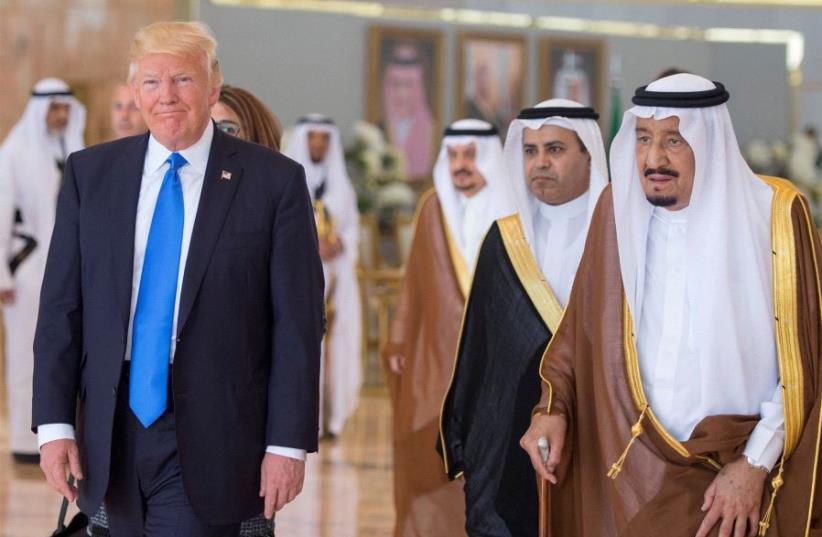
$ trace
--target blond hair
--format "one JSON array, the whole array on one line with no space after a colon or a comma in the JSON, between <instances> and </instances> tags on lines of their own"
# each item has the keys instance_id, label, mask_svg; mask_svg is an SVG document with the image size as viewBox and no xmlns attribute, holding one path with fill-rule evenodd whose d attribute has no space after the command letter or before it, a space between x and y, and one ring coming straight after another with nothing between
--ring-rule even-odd
<instances>
[{"instance_id":1,"label":"blond hair","mask_svg":"<svg viewBox=\"0 0 822 537\"><path fill-rule=\"evenodd\" d=\"M210 29L204 22L179 22L165 21L151 24L140 29L136 33L131 46L128 82L132 83L136 74L136 63L148 54L167 54L180 57L203 57L211 87L221 86L223 81L216 52L217 48L217 43Z\"/></svg>"}]
</instances>

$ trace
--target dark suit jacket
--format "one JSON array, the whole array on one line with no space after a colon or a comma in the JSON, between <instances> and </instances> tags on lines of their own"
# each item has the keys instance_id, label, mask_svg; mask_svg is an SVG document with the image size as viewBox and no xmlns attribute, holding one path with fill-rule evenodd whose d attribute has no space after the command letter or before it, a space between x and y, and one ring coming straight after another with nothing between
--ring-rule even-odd
<instances>
[{"instance_id":1,"label":"dark suit jacket","mask_svg":"<svg viewBox=\"0 0 822 537\"><path fill-rule=\"evenodd\" d=\"M323 323L323 279L312 209L302 167L282 155L215 130L182 284L172 382L178 445L184 486L196 513L208 524L233 524L263 511L262 499L258 498L260 465L267 444L317 451L319 362ZM135 220L148 134L99 145L73 154L68 158L44 280L34 347L33 428L46 423L71 423L76 427L85 480L80 484L79 506L90 513L101 503L108 486L114 411L124 358L132 287Z\"/></svg>"}]
</instances>

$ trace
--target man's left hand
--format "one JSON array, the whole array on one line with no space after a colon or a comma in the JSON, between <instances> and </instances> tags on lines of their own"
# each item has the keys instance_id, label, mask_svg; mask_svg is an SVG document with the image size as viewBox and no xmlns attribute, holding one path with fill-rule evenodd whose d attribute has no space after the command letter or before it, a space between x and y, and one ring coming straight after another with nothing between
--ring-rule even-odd
<instances>
[{"instance_id":1,"label":"man's left hand","mask_svg":"<svg viewBox=\"0 0 822 537\"><path fill-rule=\"evenodd\" d=\"M721 519L719 537L753 537L757 534L761 503L765 481L768 475L765 471L753 467L742 457L726 465L719 473L708 488L704 496L702 511L707 513L695 537L706 537Z\"/></svg>"},{"instance_id":2,"label":"man's left hand","mask_svg":"<svg viewBox=\"0 0 822 537\"><path fill-rule=\"evenodd\" d=\"M302 490L304 479L305 461L266 452L261 467L260 497L265 498L264 507L264 517L270 519L288 503L292 501Z\"/></svg>"}]
</instances>

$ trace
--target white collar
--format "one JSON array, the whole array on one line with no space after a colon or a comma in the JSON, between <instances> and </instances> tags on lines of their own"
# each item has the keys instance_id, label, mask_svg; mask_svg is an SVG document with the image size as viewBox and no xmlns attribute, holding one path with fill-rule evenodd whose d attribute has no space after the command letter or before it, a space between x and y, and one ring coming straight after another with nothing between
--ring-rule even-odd
<instances>
[{"instance_id":1,"label":"white collar","mask_svg":"<svg viewBox=\"0 0 822 537\"><path fill-rule=\"evenodd\" d=\"M540 215L548 221L569 219L577 216L582 213L586 212L588 208L588 196L589 192L587 189L583 194L572 200L560 205L552 205L541 202L534 197Z\"/></svg>"},{"instance_id":2,"label":"white collar","mask_svg":"<svg viewBox=\"0 0 822 537\"><path fill-rule=\"evenodd\" d=\"M214 129L213 122L209 120L205 129L199 140L192 145L177 152L188 162L188 168L202 175L205 174L214 133ZM164 146L152 135L150 135L145 159L144 169L144 173L153 173L157 171L165 164L172 152Z\"/></svg>"},{"instance_id":3,"label":"white collar","mask_svg":"<svg viewBox=\"0 0 822 537\"><path fill-rule=\"evenodd\" d=\"M674 211L661 207L654 207L653 216L654 217L666 225L682 225L687 224L688 214L688 207Z\"/></svg>"},{"instance_id":4,"label":"white collar","mask_svg":"<svg viewBox=\"0 0 822 537\"><path fill-rule=\"evenodd\" d=\"M460 206L464 209L474 206L478 205L486 198L488 189L486 184L483 188L470 197L468 197L463 194L455 189Z\"/></svg>"}]
</instances>

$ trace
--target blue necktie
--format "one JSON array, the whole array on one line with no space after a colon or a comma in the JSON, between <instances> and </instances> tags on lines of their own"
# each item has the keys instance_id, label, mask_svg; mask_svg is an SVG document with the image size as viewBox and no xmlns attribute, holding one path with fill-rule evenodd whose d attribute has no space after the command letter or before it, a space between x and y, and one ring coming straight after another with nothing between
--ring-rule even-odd
<instances>
[{"instance_id":1,"label":"blue necktie","mask_svg":"<svg viewBox=\"0 0 822 537\"><path fill-rule=\"evenodd\" d=\"M147 241L135 313L133 322L129 406L146 429L163 414L167 406L168 376L177 285L184 219L184 202L178 170L188 162L179 153L173 152L167 161L171 165L164 176L156 204Z\"/></svg>"}]
</instances>

